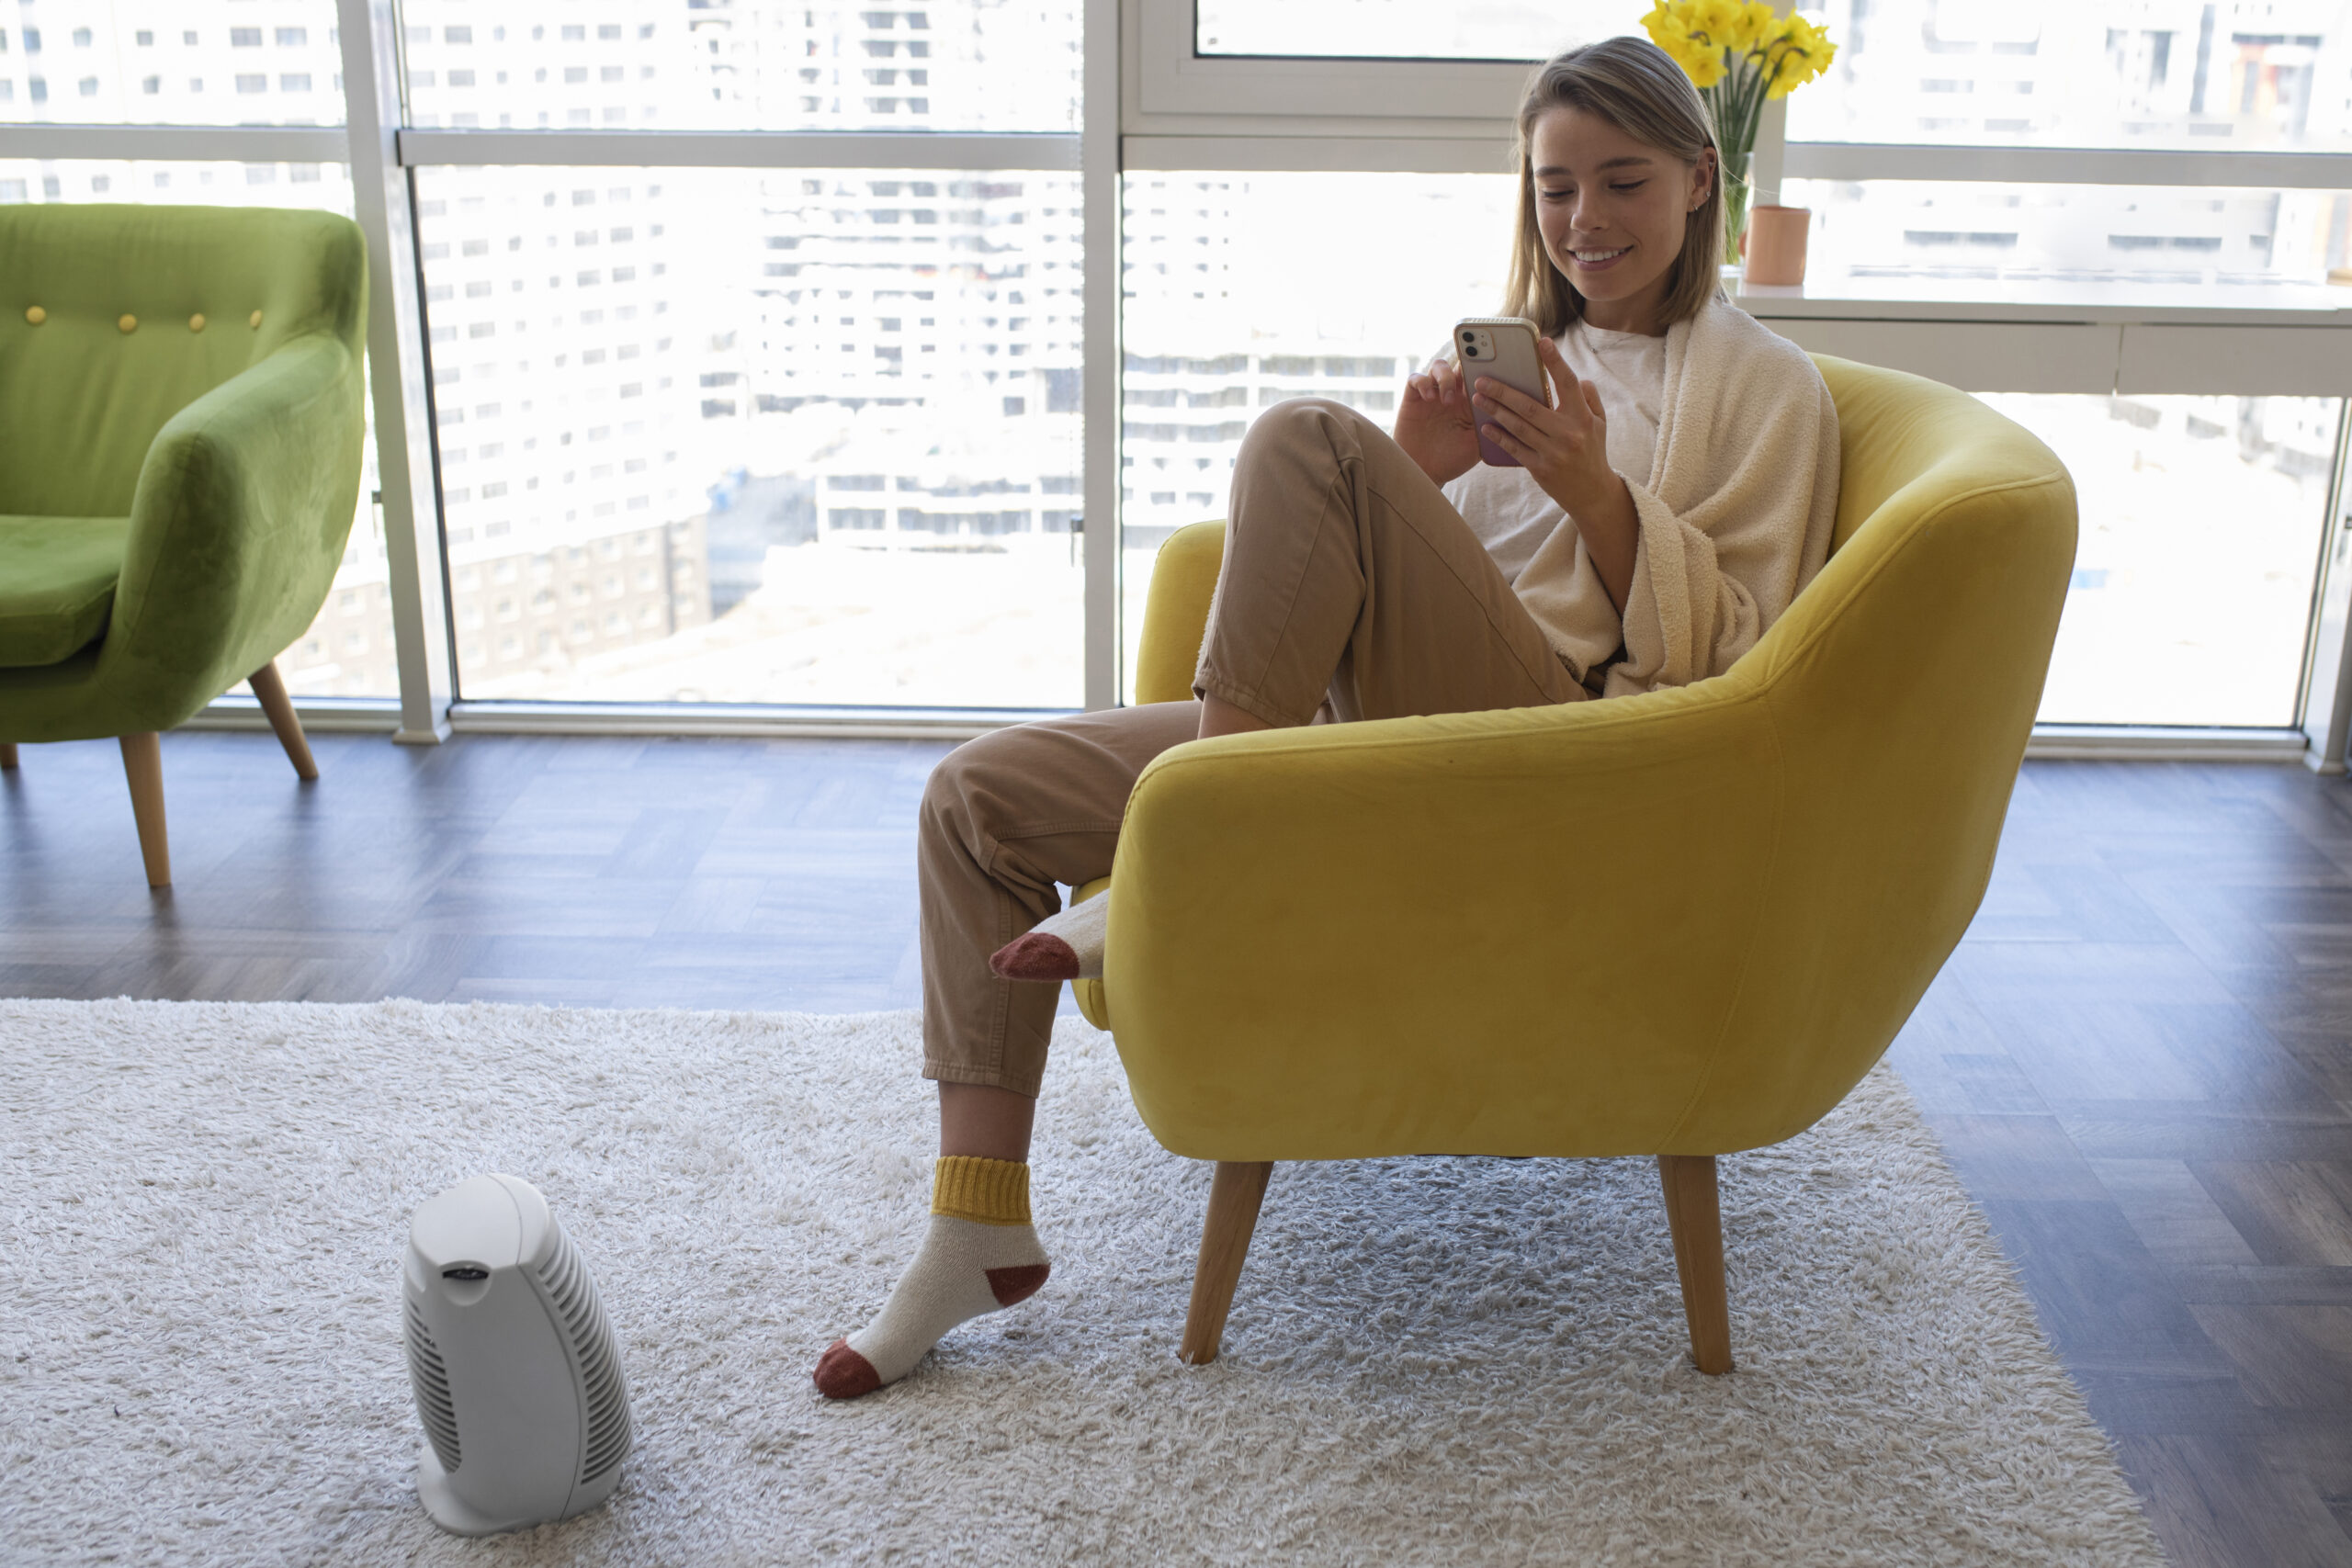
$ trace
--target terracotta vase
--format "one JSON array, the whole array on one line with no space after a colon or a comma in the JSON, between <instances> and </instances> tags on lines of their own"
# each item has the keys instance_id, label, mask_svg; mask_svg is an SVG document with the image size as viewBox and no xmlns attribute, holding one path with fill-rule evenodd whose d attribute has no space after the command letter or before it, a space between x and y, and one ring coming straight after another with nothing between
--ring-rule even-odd
<instances>
[{"instance_id":1,"label":"terracotta vase","mask_svg":"<svg viewBox=\"0 0 2352 1568\"><path fill-rule=\"evenodd\" d=\"M1808 237L1812 214L1809 209L1772 205L1757 205L1747 214L1745 254L1745 282L1758 286L1797 286L1804 281Z\"/></svg>"}]
</instances>

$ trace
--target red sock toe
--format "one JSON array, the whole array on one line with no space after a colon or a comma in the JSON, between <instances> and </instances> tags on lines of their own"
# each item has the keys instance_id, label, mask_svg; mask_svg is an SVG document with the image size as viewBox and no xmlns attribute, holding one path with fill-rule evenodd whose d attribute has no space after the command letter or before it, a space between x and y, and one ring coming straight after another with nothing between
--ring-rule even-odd
<instances>
[{"instance_id":1,"label":"red sock toe","mask_svg":"<svg viewBox=\"0 0 2352 1568\"><path fill-rule=\"evenodd\" d=\"M999 977L1026 981L1061 981L1078 979L1080 972L1078 954L1067 942L1048 934L1031 931L990 955L990 967Z\"/></svg>"},{"instance_id":2,"label":"red sock toe","mask_svg":"<svg viewBox=\"0 0 2352 1568\"><path fill-rule=\"evenodd\" d=\"M821 1357L812 1375L816 1385L823 1396L833 1399L854 1399L873 1392L882 1385L878 1374L866 1359L847 1345L845 1339L837 1339Z\"/></svg>"}]
</instances>

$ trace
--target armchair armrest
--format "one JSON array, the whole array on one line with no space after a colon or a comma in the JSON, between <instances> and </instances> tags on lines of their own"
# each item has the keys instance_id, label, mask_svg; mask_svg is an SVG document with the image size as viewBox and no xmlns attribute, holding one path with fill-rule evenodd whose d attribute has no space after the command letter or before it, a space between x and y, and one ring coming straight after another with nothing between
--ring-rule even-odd
<instances>
[{"instance_id":1,"label":"armchair armrest","mask_svg":"<svg viewBox=\"0 0 2352 1568\"><path fill-rule=\"evenodd\" d=\"M339 567L356 502L363 430L362 379L356 357L341 341L322 334L299 337L186 407L162 427L144 458L133 498L130 533L109 624L95 673L126 706L122 728L169 728L281 652L313 619Z\"/></svg>"},{"instance_id":2,"label":"armchair armrest","mask_svg":"<svg viewBox=\"0 0 2352 1568\"><path fill-rule=\"evenodd\" d=\"M1221 565L1226 524L1219 520L1186 525L1169 536L1157 554L1148 592L1137 659L1136 701L1145 704L1192 699L1193 679Z\"/></svg>"},{"instance_id":3,"label":"armchair armrest","mask_svg":"<svg viewBox=\"0 0 2352 1568\"><path fill-rule=\"evenodd\" d=\"M1702 1151L1680 1144L1744 1135L1741 1128L1685 1125L1738 1006L1776 870L1783 762L1767 694L1737 673L1695 686L1611 702L1283 730L1178 746L1146 769L1131 798L1114 871L1107 982L1136 1103L1162 1144L1193 1157L1249 1160L1436 1152L1633 1154ZM1818 1115L1817 1094L1793 1084L1789 1100ZM1852 1080L1826 1087L1831 1104Z\"/></svg>"}]
</instances>

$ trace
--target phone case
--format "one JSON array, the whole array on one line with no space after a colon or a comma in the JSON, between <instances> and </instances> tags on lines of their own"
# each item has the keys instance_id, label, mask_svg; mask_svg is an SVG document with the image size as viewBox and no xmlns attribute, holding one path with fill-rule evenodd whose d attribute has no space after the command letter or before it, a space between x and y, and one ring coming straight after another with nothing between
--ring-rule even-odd
<instances>
[{"instance_id":1,"label":"phone case","mask_svg":"<svg viewBox=\"0 0 2352 1568\"><path fill-rule=\"evenodd\" d=\"M1459 321L1453 331L1453 350L1467 390L1475 390L1476 380L1481 376L1496 378L1549 405L1545 378L1537 350L1538 328L1525 318L1469 318ZM1492 467L1520 467L1520 463L1494 443L1488 433L1491 417L1481 412L1476 415L1482 460Z\"/></svg>"}]
</instances>

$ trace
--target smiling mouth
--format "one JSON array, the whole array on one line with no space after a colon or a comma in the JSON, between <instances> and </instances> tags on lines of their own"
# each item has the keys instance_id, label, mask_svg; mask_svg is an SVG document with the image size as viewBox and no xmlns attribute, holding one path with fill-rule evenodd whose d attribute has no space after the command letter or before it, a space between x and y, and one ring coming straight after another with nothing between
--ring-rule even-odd
<instances>
[{"instance_id":1,"label":"smiling mouth","mask_svg":"<svg viewBox=\"0 0 2352 1568\"><path fill-rule=\"evenodd\" d=\"M1598 266L1611 262L1630 250L1630 246L1607 249L1571 250L1570 254L1579 265L1587 266Z\"/></svg>"}]
</instances>

